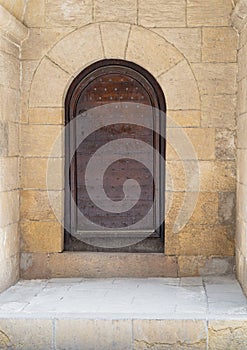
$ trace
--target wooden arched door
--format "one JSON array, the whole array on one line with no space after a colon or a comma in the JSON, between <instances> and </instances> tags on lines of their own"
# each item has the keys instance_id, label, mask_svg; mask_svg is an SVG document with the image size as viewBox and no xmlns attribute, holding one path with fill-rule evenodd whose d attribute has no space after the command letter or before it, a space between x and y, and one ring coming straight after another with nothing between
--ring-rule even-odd
<instances>
[{"instance_id":1,"label":"wooden arched door","mask_svg":"<svg viewBox=\"0 0 247 350\"><path fill-rule=\"evenodd\" d=\"M109 160L119 144L121 149L121 140L139 140L144 142L160 152L164 157L165 153L164 139L159 136L161 129L165 127L164 115L157 123L150 112L145 117L149 119L149 128L143 127L129 116L131 112L134 118L145 118L138 114L138 108L145 106L153 107L165 113L165 100L161 88L153 77L144 69L133 63L122 60L102 60L85 69L72 83L66 96L66 124L71 125L66 132L66 158L65 225L65 250L122 251L163 251L164 224L162 218L164 214L164 184L165 178L163 169L155 153L146 153L142 146L130 146L126 148L120 159L113 160L104 173L103 184L98 177L98 170L90 175L91 186L99 203L104 200L105 194L113 201L117 202L124 200L123 186L126 180L133 179L140 183L141 191L139 198L133 198L133 207L121 212L112 212L104 211L98 204L93 202L87 189L86 176L86 169L93 154L95 164ZM114 232L115 241L127 230L130 235L139 232L147 232L149 237L131 246L112 249L102 248L89 245L82 239L77 239L78 234L87 232L100 235L102 240L109 238L109 233ZM76 130L83 129L84 118L97 108L106 116L112 112L112 108L121 108L123 120L100 127L77 144L75 152L73 148ZM155 180L159 182L159 199L154 209L150 209L154 199ZM149 157L148 162L153 165L153 174L142 163L136 160L138 157L142 158ZM112 147L105 153L97 155L96 151L111 141L115 141ZM147 213L153 213L145 220L143 219ZM85 220L81 218L80 213L82 213ZM137 109L134 113L132 106ZM102 186L104 190L104 196L102 193ZM76 208L71 202L76 203ZM101 227L100 231L96 227Z\"/></svg>"}]
</instances>

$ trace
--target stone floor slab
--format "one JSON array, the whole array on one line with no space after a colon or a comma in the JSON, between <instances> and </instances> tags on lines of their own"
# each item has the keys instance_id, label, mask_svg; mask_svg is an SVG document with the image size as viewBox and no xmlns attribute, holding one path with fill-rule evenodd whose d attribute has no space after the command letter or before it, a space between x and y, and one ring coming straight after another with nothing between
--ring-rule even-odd
<instances>
[{"instance_id":1,"label":"stone floor slab","mask_svg":"<svg viewBox=\"0 0 247 350\"><path fill-rule=\"evenodd\" d=\"M209 350L232 349L237 350L247 349L247 300L240 286L234 276L223 277L185 278L130 278L87 279L83 278L20 281L14 286L0 294L0 349L25 349L59 350L63 349L104 350L124 349L128 350L161 349L178 349Z\"/></svg>"}]
</instances>

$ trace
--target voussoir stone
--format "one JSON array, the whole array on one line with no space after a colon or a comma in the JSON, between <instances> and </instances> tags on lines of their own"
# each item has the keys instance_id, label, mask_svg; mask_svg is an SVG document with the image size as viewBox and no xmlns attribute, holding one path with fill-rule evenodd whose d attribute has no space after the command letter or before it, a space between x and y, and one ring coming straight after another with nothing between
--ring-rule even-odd
<instances>
[{"instance_id":1,"label":"voussoir stone","mask_svg":"<svg viewBox=\"0 0 247 350\"><path fill-rule=\"evenodd\" d=\"M34 75L31 87L29 105L32 107L63 107L63 99L64 91L71 77L71 75L63 70L56 64L49 59L45 57L41 62Z\"/></svg>"},{"instance_id":2,"label":"voussoir stone","mask_svg":"<svg viewBox=\"0 0 247 350\"><path fill-rule=\"evenodd\" d=\"M154 28L152 30L163 37L169 42L171 43L187 58L189 62L200 62L201 58L201 30L198 28Z\"/></svg>"},{"instance_id":3,"label":"voussoir stone","mask_svg":"<svg viewBox=\"0 0 247 350\"><path fill-rule=\"evenodd\" d=\"M50 51L48 55L56 64L60 66L66 71L74 75L76 75L87 65L94 62L104 58L103 49L101 40L100 29L98 24L94 24L76 30L69 34L58 42Z\"/></svg>"},{"instance_id":4,"label":"voussoir stone","mask_svg":"<svg viewBox=\"0 0 247 350\"><path fill-rule=\"evenodd\" d=\"M196 81L190 67L187 62L184 60L173 67L167 72L166 72L159 77L158 80L165 94L167 104L168 108L173 110L194 109L200 109L200 98L198 89Z\"/></svg>"},{"instance_id":5,"label":"voussoir stone","mask_svg":"<svg viewBox=\"0 0 247 350\"><path fill-rule=\"evenodd\" d=\"M101 23L100 27L102 38L104 49L104 51L106 58L117 58L122 59L124 58L127 42L130 29L130 25L129 24L119 23Z\"/></svg>"},{"instance_id":6,"label":"voussoir stone","mask_svg":"<svg viewBox=\"0 0 247 350\"><path fill-rule=\"evenodd\" d=\"M140 65L148 70L156 77L172 68L176 64L181 61L183 57L180 52L164 39L155 33L137 26L133 26L130 33L126 55L126 59L134 62Z\"/></svg>"}]
</instances>

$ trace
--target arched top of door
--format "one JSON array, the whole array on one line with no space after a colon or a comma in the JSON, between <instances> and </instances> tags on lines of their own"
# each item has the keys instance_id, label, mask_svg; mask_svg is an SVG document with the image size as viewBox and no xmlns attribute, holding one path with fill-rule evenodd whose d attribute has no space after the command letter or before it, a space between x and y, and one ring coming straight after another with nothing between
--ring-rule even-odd
<instances>
[{"instance_id":1,"label":"arched top of door","mask_svg":"<svg viewBox=\"0 0 247 350\"><path fill-rule=\"evenodd\" d=\"M65 103L66 107L66 124L73 118L88 109L109 103L118 102L138 102L152 106L159 109L164 112L166 111L166 106L164 94L160 86L154 77L144 68L132 62L120 59L104 59L92 64L83 70L72 82L68 90Z\"/></svg>"}]
</instances>

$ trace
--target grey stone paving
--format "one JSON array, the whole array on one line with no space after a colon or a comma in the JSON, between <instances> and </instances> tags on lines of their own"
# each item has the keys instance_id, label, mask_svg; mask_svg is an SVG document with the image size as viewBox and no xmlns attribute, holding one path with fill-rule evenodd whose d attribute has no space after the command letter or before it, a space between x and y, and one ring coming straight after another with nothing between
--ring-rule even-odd
<instances>
[{"instance_id":1,"label":"grey stone paving","mask_svg":"<svg viewBox=\"0 0 247 350\"><path fill-rule=\"evenodd\" d=\"M233 276L225 277L183 278L180 279L162 278L134 279L115 278L109 279L85 279L81 278L21 281L0 295L0 318L13 317L69 317L73 316L88 319L134 319L138 318L147 319L201 319L205 320L212 319L247 319L247 302L240 286Z\"/></svg>"}]
</instances>

